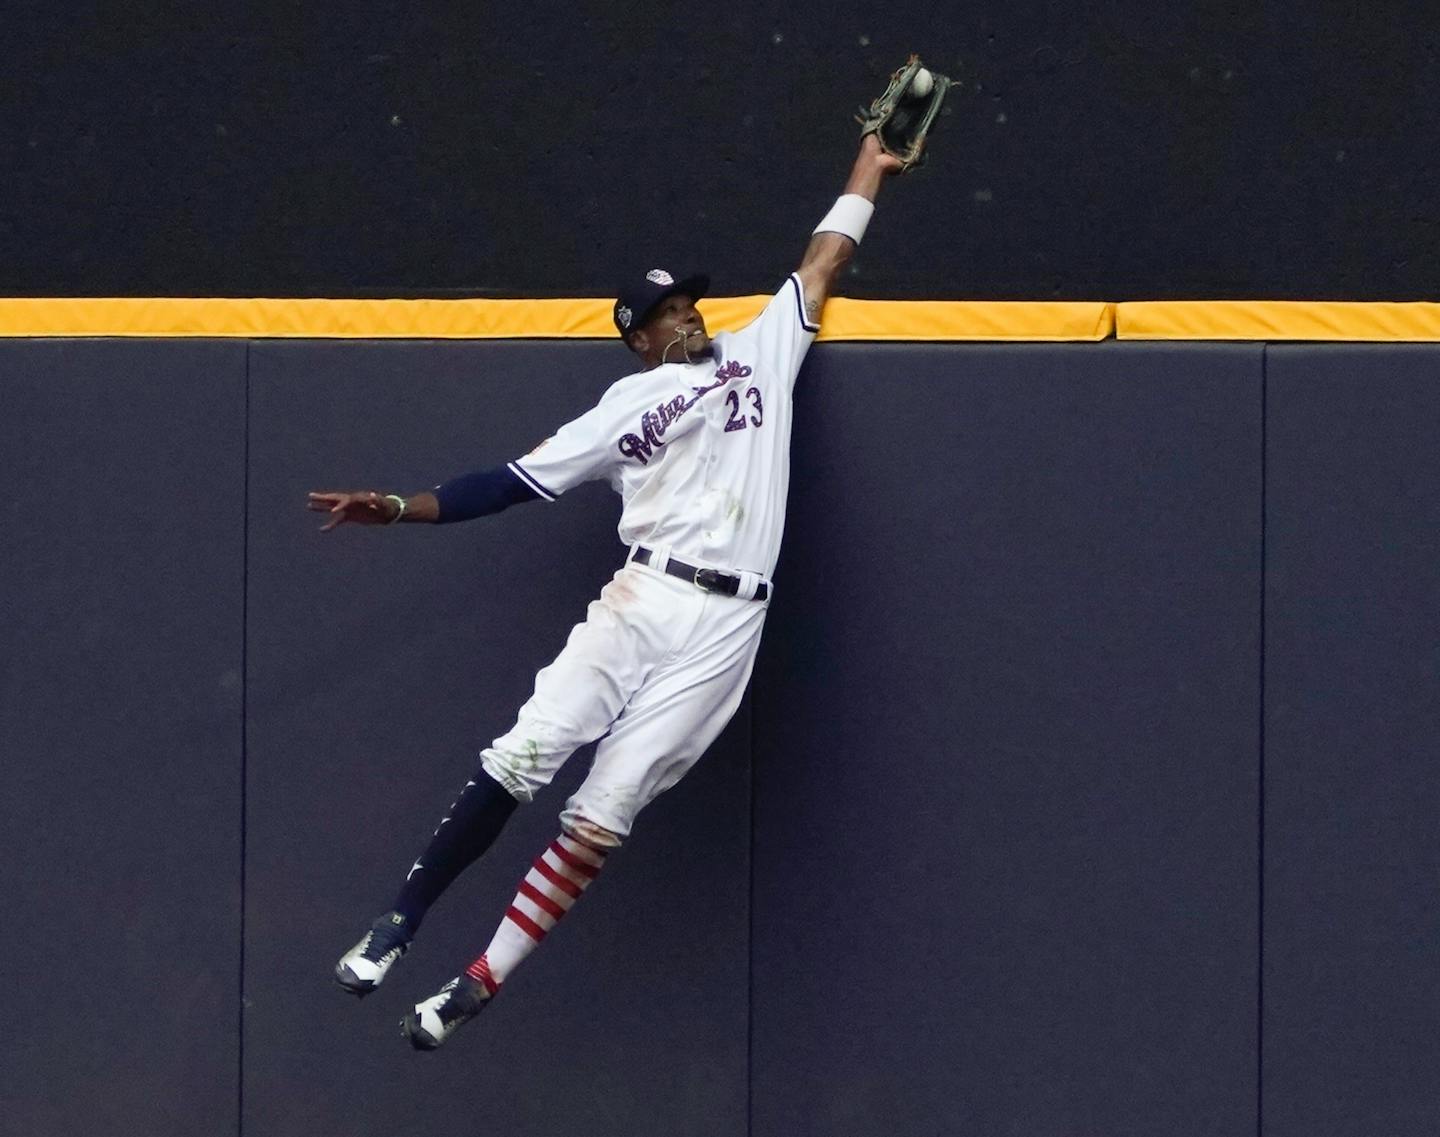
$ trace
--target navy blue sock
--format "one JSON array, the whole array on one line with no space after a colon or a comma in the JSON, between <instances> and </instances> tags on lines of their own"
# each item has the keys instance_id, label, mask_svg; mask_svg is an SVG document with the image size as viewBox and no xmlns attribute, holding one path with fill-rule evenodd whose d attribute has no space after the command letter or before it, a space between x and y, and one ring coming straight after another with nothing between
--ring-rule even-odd
<instances>
[{"instance_id":1,"label":"navy blue sock","mask_svg":"<svg viewBox=\"0 0 1440 1137\"><path fill-rule=\"evenodd\" d=\"M516 799L482 769L468 782L435 832L430 843L413 866L393 905L393 909L405 917L412 935L419 926L429 908L462 871L482 855L494 842L517 805Z\"/></svg>"}]
</instances>

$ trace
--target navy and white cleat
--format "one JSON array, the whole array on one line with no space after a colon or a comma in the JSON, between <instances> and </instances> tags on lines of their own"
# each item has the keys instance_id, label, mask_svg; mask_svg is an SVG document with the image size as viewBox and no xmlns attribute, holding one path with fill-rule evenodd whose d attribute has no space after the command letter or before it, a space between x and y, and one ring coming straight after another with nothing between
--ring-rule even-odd
<instances>
[{"instance_id":1,"label":"navy and white cleat","mask_svg":"<svg viewBox=\"0 0 1440 1137\"><path fill-rule=\"evenodd\" d=\"M364 937L340 959L335 968L335 980L347 991L360 997L366 996L379 986L392 966L409 948L412 932L407 920L397 912L388 912L376 919Z\"/></svg>"},{"instance_id":2,"label":"navy and white cleat","mask_svg":"<svg viewBox=\"0 0 1440 1137\"><path fill-rule=\"evenodd\" d=\"M462 1025L480 1013L491 999L482 983L463 975L449 981L433 996L415 1005L414 1009L402 1019L402 1032L416 1050L434 1050L444 1043Z\"/></svg>"}]
</instances>

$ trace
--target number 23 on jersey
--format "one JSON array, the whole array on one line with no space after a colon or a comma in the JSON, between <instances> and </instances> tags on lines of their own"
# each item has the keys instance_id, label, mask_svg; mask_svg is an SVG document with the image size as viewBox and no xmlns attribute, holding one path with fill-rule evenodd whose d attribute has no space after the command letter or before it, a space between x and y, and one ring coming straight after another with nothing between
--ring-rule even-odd
<instances>
[{"instance_id":1,"label":"number 23 on jersey","mask_svg":"<svg viewBox=\"0 0 1440 1137\"><path fill-rule=\"evenodd\" d=\"M746 429L748 425L759 429L763 423L763 403L761 393L757 387L751 386L744 393L744 403L738 390L732 389L726 396L726 403L730 410L730 416L723 428L727 432Z\"/></svg>"}]
</instances>

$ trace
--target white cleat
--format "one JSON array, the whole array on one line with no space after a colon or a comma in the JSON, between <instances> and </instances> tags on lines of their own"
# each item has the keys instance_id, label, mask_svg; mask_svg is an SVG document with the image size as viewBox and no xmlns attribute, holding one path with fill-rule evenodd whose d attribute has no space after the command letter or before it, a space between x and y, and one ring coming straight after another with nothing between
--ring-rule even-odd
<instances>
[{"instance_id":1,"label":"white cleat","mask_svg":"<svg viewBox=\"0 0 1440 1137\"><path fill-rule=\"evenodd\" d=\"M402 1019L402 1032L416 1050L434 1050L444 1043L463 1024L480 1013L490 1001L490 997L481 983L467 976L461 976L447 982L435 995L415 1005L414 1009Z\"/></svg>"},{"instance_id":2,"label":"white cleat","mask_svg":"<svg viewBox=\"0 0 1440 1137\"><path fill-rule=\"evenodd\" d=\"M361 997L369 994L379 986L392 966L408 949L413 934L406 919L397 912L391 911L377 918L365 936L340 959L335 968L335 979L346 991Z\"/></svg>"}]
</instances>

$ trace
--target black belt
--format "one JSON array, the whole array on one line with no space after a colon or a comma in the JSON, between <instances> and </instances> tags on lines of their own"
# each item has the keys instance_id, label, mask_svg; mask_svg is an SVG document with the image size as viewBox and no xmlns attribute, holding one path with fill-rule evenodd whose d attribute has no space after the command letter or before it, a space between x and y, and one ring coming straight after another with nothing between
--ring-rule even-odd
<instances>
[{"instance_id":1,"label":"black belt","mask_svg":"<svg viewBox=\"0 0 1440 1137\"><path fill-rule=\"evenodd\" d=\"M696 567L671 557L664 570L668 574L690 582L705 591L734 596L739 592L740 577L711 569ZM652 550L637 546L631 559L641 565L649 565L653 556ZM764 582L759 582L753 600L764 601L768 595L768 585Z\"/></svg>"}]
</instances>

